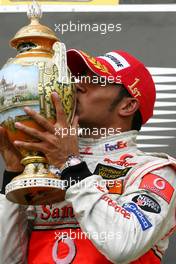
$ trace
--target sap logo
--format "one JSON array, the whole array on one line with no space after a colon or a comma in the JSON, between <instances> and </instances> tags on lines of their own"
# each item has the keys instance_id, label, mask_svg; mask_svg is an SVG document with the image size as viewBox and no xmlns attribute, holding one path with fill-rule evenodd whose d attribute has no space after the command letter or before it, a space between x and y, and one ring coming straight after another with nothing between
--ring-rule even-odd
<instances>
[{"instance_id":1,"label":"sap logo","mask_svg":"<svg viewBox=\"0 0 176 264\"><path fill-rule=\"evenodd\" d=\"M112 151L120 149L127 147L127 142L123 141L118 141L120 142L115 143L117 144L111 145L108 143L109 144L105 144L105 151L107 152L108 151Z\"/></svg>"}]
</instances>

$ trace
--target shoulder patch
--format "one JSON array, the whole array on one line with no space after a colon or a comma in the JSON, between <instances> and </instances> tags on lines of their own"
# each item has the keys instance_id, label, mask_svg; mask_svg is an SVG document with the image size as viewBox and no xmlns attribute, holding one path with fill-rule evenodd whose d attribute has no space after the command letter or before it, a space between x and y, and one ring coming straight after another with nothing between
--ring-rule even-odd
<instances>
[{"instance_id":1,"label":"shoulder patch","mask_svg":"<svg viewBox=\"0 0 176 264\"><path fill-rule=\"evenodd\" d=\"M152 192L156 194L162 198L169 204L173 195L174 191L174 189L173 187L168 181L161 177L157 175L151 173L144 175L144 177L143 177L139 187L140 189L144 189Z\"/></svg>"},{"instance_id":2,"label":"shoulder patch","mask_svg":"<svg viewBox=\"0 0 176 264\"><path fill-rule=\"evenodd\" d=\"M159 204L156 200L149 196L145 194L142 194L138 195L132 198L132 201L136 203L142 210L153 213L159 214L161 212L161 208Z\"/></svg>"},{"instance_id":3,"label":"shoulder patch","mask_svg":"<svg viewBox=\"0 0 176 264\"><path fill-rule=\"evenodd\" d=\"M144 231L152 227L152 225L144 214L139 210L137 205L135 203L131 202L132 203L127 203L123 205L123 209L124 208L129 212L133 213L136 217L141 226L143 231Z\"/></svg>"}]
</instances>

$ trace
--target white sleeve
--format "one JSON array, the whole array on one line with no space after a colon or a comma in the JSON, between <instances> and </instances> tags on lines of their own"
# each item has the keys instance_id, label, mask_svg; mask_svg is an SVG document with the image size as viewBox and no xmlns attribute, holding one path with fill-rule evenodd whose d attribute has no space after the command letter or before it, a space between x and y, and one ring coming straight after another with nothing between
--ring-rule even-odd
<instances>
[{"instance_id":1,"label":"white sleeve","mask_svg":"<svg viewBox=\"0 0 176 264\"><path fill-rule=\"evenodd\" d=\"M66 200L72 204L75 215L81 227L82 231L86 233L98 250L114 263L125 264L137 259L147 252L152 246L166 234L170 228L168 219L174 214L175 206L175 190L173 193L171 201L169 203L160 196L153 192L139 187L140 186L142 179L140 178L135 181L133 185L127 187L122 195L111 196L106 188L100 188L103 179L95 174L70 187L66 193ZM158 211L154 212L145 211L139 208L137 204L133 202L134 198L140 194L149 195L158 205ZM158 175L165 174L167 175L168 183L171 187L173 191L176 186L176 176L174 170L167 168L165 168L158 171Z\"/></svg>"},{"instance_id":2,"label":"white sleeve","mask_svg":"<svg viewBox=\"0 0 176 264\"><path fill-rule=\"evenodd\" d=\"M19 204L12 203L6 199L5 195L1 194L0 195L0 259L1 264L10 264L14 263L23 264L27 263L27 250L29 233L28 230L28 223L26 211L26 207L18 205Z\"/></svg>"}]
</instances>

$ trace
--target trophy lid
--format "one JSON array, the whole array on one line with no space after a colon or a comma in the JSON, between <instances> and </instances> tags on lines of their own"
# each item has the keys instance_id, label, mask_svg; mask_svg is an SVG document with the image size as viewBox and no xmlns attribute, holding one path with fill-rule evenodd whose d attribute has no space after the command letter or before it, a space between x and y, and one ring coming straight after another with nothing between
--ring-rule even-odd
<instances>
[{"instance_id":1,"label":"trophy lid","mask_svg":"<svg viewBox=\"0 0 176 264\"><path fill-rule=\"evenodd\" d=\"M40 24L39 19L41 19L42 15L42 12L40 7L38 3L34 0L31 6L29 8L27 12L27 15L28 17L31 21L29 25L23 27L18 31L10 42L11 46L15 48L17 48L17 47L19 44L32 39L37 37L40 38L45 38L55 41L53 40L57 41L59 40L57 36L55 34L53 30L52 30L48 27L44 25Z\"/></svg>"}]
</instances>

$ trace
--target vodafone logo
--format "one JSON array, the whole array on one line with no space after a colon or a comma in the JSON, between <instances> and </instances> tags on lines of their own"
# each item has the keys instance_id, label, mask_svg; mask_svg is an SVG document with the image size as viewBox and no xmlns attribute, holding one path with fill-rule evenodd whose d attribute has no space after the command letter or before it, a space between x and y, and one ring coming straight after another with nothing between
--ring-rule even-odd
<instances>
[{"instance_id":1,"label":"vodafone logo","mask_svg":"<svg viewBox=\"0 0 176 264\"><path fill-rule=\"evenodd\" d=\"M151 173L147 173L149 174L144 175L139 186L140 189L145 189L156 194L162 198L169 204L172 198L174 191L174 189L172 185L165 179L160 176Z\"/></svg>"},{"instance_id":2,"label":"vodafone logo","mask_svg":"<svg viewBox=\"0 0 176 264\"><path fill-rule=\"evenodd\" d=\"M58 264L67 264L71 263L74 258L76 254L76 248L73 240L69 237L62 235L56 240L56 242L54 244L52 251L52 257L55 263ZM62 258L58 257L59 245L61 242L67 245L69 249L69 251L66 257L64 258Z\"/></svg>"},{"instance_id":3,"label":"vodafone logo","mask_svg":"<svg viewBox=\"0 0 176 264\"><path fill-rule=\"evenodd\" d=\"M154 185L157 189L162 190L164 190L166 187L166 182L160 178L158 178L154 180Z\"/></svg>"}]
</instances>

